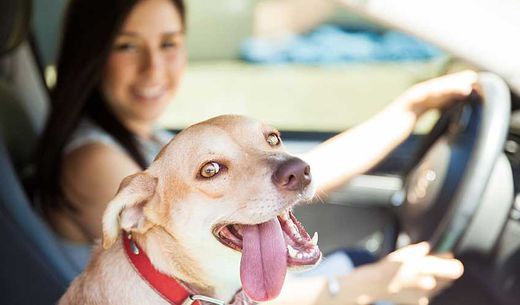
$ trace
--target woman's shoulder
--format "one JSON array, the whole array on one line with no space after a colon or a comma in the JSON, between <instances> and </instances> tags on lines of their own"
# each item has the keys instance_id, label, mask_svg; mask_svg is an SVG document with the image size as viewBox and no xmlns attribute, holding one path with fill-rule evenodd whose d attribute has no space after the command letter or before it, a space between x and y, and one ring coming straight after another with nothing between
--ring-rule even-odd
<instances>
[{"instance_id":1,"label":"woman's shoulder","mask_svg":"<svg viewBox=\"0 0 520 305\"><path fill-rule=\"evenodd\" d=\"M86 146L90 146L93 144L103 144L118 150L123 150L120 144L109 134L101 128L89 120L84 118L79 124L77 128L66 145L64 151L64 155L67 155L73 151Z\"/></svg>"},{"instance_id":2,"label":"woman's shoulder","mask_svg":"<svg viewBox=\"0 0 520 305\"><path fill-rule=\"evenodd\" d=\"M75 185L86 185L91 184L104 183L105 178L110 179L110 177L120 178L128 173L132 173L139 170L139 166L134 161L114 138L89 120L82 120L65 148L62 166L62 177Z\"/></svg>"},{"instance_id":3,"label":"woman's shoulder","mask_svg":"<svg viewBox=\"0 0 520 305\"><path fill-rule=\"evenodd\" d=\"M130 156L122 151L110 145L100 142L94 142L77 148L72 151L63 158L62 163L60 182L65 196L71 203L75 207L79 210L82 215L82 220L92 233L93 236L98 236L100 216L106 207L106 203L113 197L124 177L140 171L140 168Z\"/></svg>"},{"instance_id":4,"label":"woman's shoulder","mask_svg":"<svg viewBox=\"0 0 520 305\"><path fill-rule=\"evenodd\" d=\"M105 143L101 142L94 142L80 146L66 155L63 160L63 173L65 177L69 175L73 176L81 182L87 180L103 180L98 176L110 176L115 173L118 176L117 172L123 172L123 177L127 172L131 173L139 170L139 167L132 158L121 150Z\"/></svg>"},{"instance_id":5,"label":"woman's shoulder","mask_svg":"<svg viewBox=\"0 0 520 305\"><path fill-rule=\"evenodd\" d=\"M125 177L136 172L140 171L140 168L130 156L123 152L107 144L97 142L82 146L69 153L62 161L61 184L67 197L78 207L92 207L104 204L112 197L121 181Z\"/></svg>"}]
</instances>

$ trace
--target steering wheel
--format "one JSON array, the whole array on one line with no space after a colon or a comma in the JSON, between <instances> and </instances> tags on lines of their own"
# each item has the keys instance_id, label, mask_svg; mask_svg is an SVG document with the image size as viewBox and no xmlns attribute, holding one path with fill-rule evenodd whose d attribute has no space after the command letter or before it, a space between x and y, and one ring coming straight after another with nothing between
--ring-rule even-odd
<instances>
[{"instance_id":1,"label":"steering wheel","mask_svg":"<svg viewBox=\"0 0 520 305\"><path fill-rule=\"evenodd\" d=\"M402 228L402 232L409 236L411 242L430 241L433 252L458 251L470 249L489 251L506 221L513 198L513 180L510 166L503 152L504 143L508 132L510 116L510 95L508 87L500 77L490 73L480 73L478 82L482 90L482 97L473 92L467 103L456 103L441 114L440 118L425 139L414 167L406 174L404 187L401 191L402 202L398 209L398 215Z\"/></svg>"}]
</instances>

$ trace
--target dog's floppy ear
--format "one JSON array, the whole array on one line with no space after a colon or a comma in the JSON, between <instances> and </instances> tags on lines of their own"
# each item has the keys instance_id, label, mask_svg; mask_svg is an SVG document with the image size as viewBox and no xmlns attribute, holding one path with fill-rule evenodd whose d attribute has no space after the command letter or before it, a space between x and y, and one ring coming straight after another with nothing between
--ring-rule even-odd
<instances>
[{"instance_id":1,"label":"dog's floppy ear","mask_svg":"<svg viewBox=\"0 0 520 305\"><path fill-rule=\"evenodd\" d=\"M103 215L103 235L102 240L103 248L107 249L112 246L117 239L122 229L128 232L135 231L139 232L146 230L145 216L143 210L145 205L155 198L158 179L145 172L141 172L127 177L121 183L119 189L116 195L109 203Z\"/></svg>"}]
</instances>

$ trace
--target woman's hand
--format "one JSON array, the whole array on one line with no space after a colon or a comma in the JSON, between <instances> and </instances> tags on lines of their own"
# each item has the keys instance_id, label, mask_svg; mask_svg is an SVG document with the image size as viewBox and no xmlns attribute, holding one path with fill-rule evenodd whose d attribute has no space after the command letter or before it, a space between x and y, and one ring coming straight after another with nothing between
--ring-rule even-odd
<instances>
[{"instance_id":1,"label":"woman's hand","mask_svg":"<svg viewBox=\"0 0 520 305\"><path fill-rule=\"evenodd\" d=\"M428 110L433 109L445 108L454 102L463 100L470 94L473 89L477 89L477 85L478 73L468 70L461 72L447 75L416 84L407 90L397 98L394 104L398 106L403 106L407 109L413 111L418 117Z\"/></svg>"},{"instance_id":2,"label":"woman's hand","mask_svg":"<svg viewBox=\"0 0 520 305\"><path fill-rule=\"evenodd\" d=\"M272 305L368 305L380 300L389 301L397 305L427 305L432 297L448 286L463 274L463 266L461 262L450 257L444 257L429 255L430 248L427 243L420 243L405 247L390 254L378 262L362 266L355 269L349 274L335 278L326 276L297 278L291 277L287 278L281 293L279 297L266 304Z\"/></svg>"},{"instance_id":3,"label":"woman's hand","mask_svg":"<svg viewBox=\"0 0 520 305\"><path fill-rule=\"evenodd\" d=\"M341 279L341 288L347 292L343 295L349 304L370 304L375 301L380 300L390 301L397 304L414 305L425 305L429 303L429 299L448 286L463 274L463 266L461 262L452 258L429 255L430 248L427 243L420 243L405 247L390 254L379 262L359 268L349 275ZM336 298L341 299L343 292Z\"/></svg>"}]
</instances>

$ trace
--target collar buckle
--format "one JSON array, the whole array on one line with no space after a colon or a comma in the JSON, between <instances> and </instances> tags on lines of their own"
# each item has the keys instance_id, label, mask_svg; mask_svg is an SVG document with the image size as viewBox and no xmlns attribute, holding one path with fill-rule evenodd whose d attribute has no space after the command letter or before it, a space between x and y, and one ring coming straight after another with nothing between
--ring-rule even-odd
<instances>
[{"instance_id":1,"label":"collar buckle","mask_svg":"<svg viewBox=\"0 0 520 305\"><path fill-rule=\"evenodd\" d=\"M217 299L201 295L191 295L180 305L190 305L197 301L202 302L206 302L211 304L220 305L224 305L226 304L224 301Z\"/></svg>"}]
</instances>

